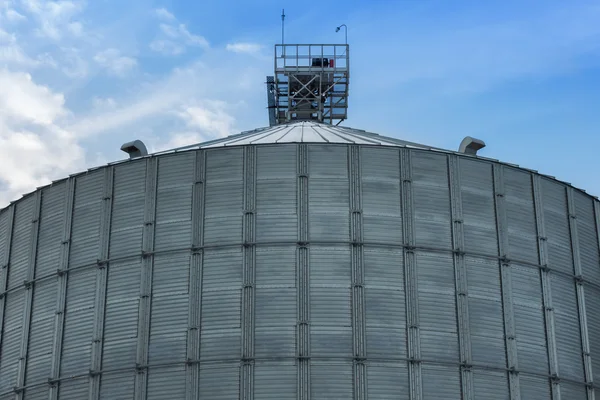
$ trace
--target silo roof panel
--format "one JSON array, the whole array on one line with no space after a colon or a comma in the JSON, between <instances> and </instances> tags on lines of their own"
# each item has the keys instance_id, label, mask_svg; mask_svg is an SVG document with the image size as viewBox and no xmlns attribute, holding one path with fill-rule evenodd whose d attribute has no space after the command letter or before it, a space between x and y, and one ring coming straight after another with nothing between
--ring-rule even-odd
<instances>
[{"instance_id":1,"label":"silo roof panel","mask_svg":"<svg viewBox=\"0 0 600 400\"><path fill-rule=\"evenodd\" d=\"M248 131L221 139L189 146L185 148L208 148L260 144L293 143L318 143L357 144L423 148L430 149L430 147L397 139L386 137L356 129L346 127L334 126L317 122L301 121Z\"/></svg>"}]
</instances>

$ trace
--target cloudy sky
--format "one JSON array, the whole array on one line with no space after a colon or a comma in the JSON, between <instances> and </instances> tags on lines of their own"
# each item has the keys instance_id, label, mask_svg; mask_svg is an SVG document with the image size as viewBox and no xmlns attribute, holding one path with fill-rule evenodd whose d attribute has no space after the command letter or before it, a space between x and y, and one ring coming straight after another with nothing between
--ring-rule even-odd
<instances>
[{"instance_id":1,"label":"cloudy sky","mask_svg":"<svg viewBox=\"0 0 600 400\"><path fill-rule=\"evenodd\" d=\"M87 0L0 0L0 207L48 181L126 156L118 149L123 142L141 138L152 151L197 142L268 124L264 78L271 73L273 44L280 39L280 9L286 8L286 41L298 43L343 42L343 33L335 33L336 25L347 23L352 72L349 118L345 125L444 148L456 148L466 134L486 140L484 155L545 172L600 196L600 156L600 2L596 0L522 0L482 1L410 0L381 1L336 0L310 3L263 0L169 0Z\"/></svg>"}]
</instances>

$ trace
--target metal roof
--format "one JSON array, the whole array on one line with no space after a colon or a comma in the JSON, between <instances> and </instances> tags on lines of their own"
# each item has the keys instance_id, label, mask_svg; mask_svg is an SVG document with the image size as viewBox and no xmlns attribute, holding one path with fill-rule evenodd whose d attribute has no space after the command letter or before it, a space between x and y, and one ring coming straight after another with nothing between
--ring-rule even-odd
<instances>
[{"instance_id":1,"label":"metal roof","mask_svg":"<svg viewBox=\"0 0 600 400\"><path fill-rule=\"evenodd\" d=\"M261 144L306 143L355 144L420 148L425 149L433 149L432 147L393 138L382 136L362 130L310 121L299 121L244 132L224 138L174 149L168 150L169 153L175 150L194 149Z\"/></svg>"},{"instance_id":2,"label":"metal roof","mask_svg":"<svg viewBox=\"0 0 600 400\"><path fill-rule=\"evenodd\" d=\"M472 157L482 160L494 162L511 167L518 168L565 184L586 194L584 189L575 187L570 183L550 175L541 173L536 170L505 162L492 158L479 155L467 154L452 150L429 146L384 136L358 129L340 126L336 126L312 121L297 121L270 127L260 128L233 135L227 137L152 153L141 158L193 150L254 144L317 143L378 145L382 146L415 148L459 155L463 157ZM84 171L74 173L68 176L72 177L112 165L116 165L131 161L136 159L128 158L111 162L107 164L89 168ZM64 181L67 177L52 181L50 184L39 186L36 190ZM26 197L36 191L32 191L21 196ZM599 197L586 193L597 199ZM15 198L11 203L20 200ZM8 207L0 208L1 212Z\"/></svg>"}]
</instances>

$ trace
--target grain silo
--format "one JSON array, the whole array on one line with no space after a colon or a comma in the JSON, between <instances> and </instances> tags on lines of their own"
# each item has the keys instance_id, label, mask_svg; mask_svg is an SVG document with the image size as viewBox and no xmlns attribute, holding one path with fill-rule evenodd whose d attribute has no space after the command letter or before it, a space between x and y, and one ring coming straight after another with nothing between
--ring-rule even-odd
<instances>
[{"instance_id":1,"label":"grain silo","mask_svg":"<svg viewBox=\"0 0 600 400\"><path fill-rule=\"evenodd\" d=\"M146 155L138 142L123 147L136 157L77 174L35 191L0 211L0 399L95 399L323 400L328 399L459 399L594 400L594 381L600 382L600 311L599 202L579 189L536 172L475 155L479 142L467 139L456 153L335 125L346 116L348 75L347 48L304 54L301 46L288 46L279 57L297 64L278 67L270 83L271 127L181 149Z\"/></svg>"}]
</instances>

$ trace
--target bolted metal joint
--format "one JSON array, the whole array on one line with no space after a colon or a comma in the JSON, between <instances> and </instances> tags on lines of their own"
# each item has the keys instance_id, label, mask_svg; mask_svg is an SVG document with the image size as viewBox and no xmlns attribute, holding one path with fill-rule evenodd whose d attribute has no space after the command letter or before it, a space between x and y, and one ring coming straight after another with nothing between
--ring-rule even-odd
<instances>
[{"instance_id":1,"label":"bolted metal joint","mask_svg":"<svg viewBox=\"0 0 600 400\"><path fill-rule=\"evenodd\" d=\"M136 372L140 373L144 372L148 370L148 366L147 365L143 365L138 363L136 363L135 370L136 368Z\"/></svg>"}]
</instances>

